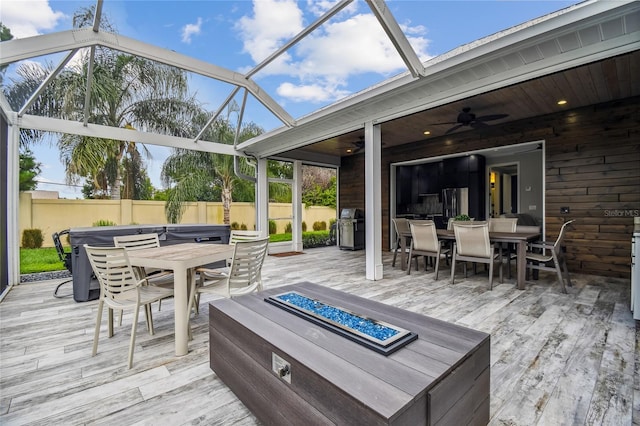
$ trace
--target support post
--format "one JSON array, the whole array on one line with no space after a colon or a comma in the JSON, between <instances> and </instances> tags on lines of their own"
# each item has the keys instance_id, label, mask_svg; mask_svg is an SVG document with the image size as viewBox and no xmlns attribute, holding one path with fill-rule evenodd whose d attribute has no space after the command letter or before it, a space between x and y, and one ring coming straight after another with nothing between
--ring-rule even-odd
<instances>
[{"instance_id":1,"label":"support post","mask_svg":"<svg viewBox=\"0 0 640 426\"><path fill-rule=\"evenodd\" d=\"M302 231L302 161L293 161L293 174L292 197L292 213L293 217L292 224L292 251L299 252L303 252Z\"/></svg>"},{"instance_id":2,"label":"support post","mask_svg":"<svg viewBox=\"0 0 640 426\"><path fill-rule=\"evenodd\" d=\"M365 239L366 261L366 279L373 280L381 280L383 276L382 253L381 208L381 180L379 171L381 170L381 130L379 125L374 125L372 121L365 123Z\"/></svg>"},{"instance_id":3,"label":"support post","mask_svg":"<svg viewBox=\"0 0 640 426\"><path fill-rule=\"evenodd\" d=\"M255 198L256 202L256 229L260 231L264 237L269 235L268 211L269 197L268 174L267 159L263 158L257 159L257 171L256 194Z\"/></svg>"}]
</instances>

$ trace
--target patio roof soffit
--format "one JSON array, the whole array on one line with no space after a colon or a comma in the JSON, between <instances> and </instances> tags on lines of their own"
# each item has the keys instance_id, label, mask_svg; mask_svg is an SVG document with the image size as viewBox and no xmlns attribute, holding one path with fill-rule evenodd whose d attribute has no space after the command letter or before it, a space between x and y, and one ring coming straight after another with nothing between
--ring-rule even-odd
<instances>
[{"instance_id":1,"label":"patio roof soffit","mask_svg":"<svg viewBox=\"0 0 640 426\"><path fill-rule=\"evenodd\" d=\"M135 40L124 36L103 31L94 32L92 28L83 28L19 39L6 41L2 43L3 54L0 58L0 65L6 64L39 56L57 53L69 50L97 46L103 46L192 72L220 81L244 88L250 93L286 126L290 127L295 125L295 119L288 113L257 84L242 74L166 49Z\"/></svg>"},{"instance_id":2,"label":"patio roof soffit","mask_svg":"<svg viewBox=\"0 0 640 426\"><path fill-rule=\"evenodd\" d=\"M539 19L460 47L425 63L425 77L417 78L406 72L299 119L295 128L279 128L239 144L237 148L257 157L270 157L363 128L363 122L372 121L377 124L543 76L640 49L640 2L633 1L611 2L594 1L579 4L565 11L560 11L545 19Z\"/></svg>"}]
</instances>

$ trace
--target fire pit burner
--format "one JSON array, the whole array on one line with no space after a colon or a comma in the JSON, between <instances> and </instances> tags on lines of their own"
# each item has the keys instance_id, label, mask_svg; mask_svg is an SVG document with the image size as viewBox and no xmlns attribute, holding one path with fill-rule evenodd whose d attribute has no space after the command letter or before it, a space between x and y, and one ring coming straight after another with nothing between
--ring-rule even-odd
<instances>
[{"instance_id":1,"label":"fire pit burner","mask_svg":"<svg viewBox=\"0 0 640 426\"><path fill-rule=\"evenodd\" d=\"M270 303L353 341L385 355L389 355L417 338L417 334L385 322L369 318L340 307L330 305L294 291L290 291L265 298L266 302Z\"/></svg>"}]
</instances>

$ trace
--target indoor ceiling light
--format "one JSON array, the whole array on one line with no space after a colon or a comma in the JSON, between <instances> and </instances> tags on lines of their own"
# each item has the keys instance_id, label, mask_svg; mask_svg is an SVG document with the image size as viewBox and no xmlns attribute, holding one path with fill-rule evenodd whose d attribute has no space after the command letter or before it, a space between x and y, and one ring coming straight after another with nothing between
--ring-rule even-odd
<instances>
[{"instance_id":1,"label":"indoor ceiling light","mask_svg":"<svg viewBox=\"0 0 640 426\"><path fill-rule=\"evenodd\" d=\"M432 133L428 130L426 130L422 133L425 135L429 135Z\"/></svg>"},{"instance_id":2,"label":"indoor ceiling light","mask_svg":"<svg viewBox=\"0 0 640 426\"><path fill-rule=\"evenodd\" d=\"M556 102L558 103L556 104L561 105L566 105L567 103L567 101L563 99L560 100Z\"/></svg>"}]
</instances>

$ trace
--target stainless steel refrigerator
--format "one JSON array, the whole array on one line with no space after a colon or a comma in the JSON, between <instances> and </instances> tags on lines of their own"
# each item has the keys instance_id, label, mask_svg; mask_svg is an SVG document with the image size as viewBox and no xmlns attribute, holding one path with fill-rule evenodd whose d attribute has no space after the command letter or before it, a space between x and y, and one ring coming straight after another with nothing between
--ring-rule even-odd
<instances>
[{"instance_id":1,"label":"stainless steel refrigerator","mask_svg":"<svg viewBox=\"0 0 640 426\"><path fill-rule=\"evenodd\" d=\"M446 188L442 190L442 195L443 217L446 220L450 218L455 217L461 214L468 214L469 209L468 194L468 188Z\"/></svg>"}]
</instances>

